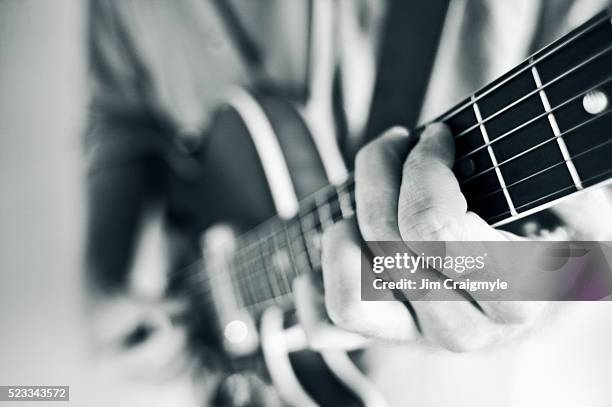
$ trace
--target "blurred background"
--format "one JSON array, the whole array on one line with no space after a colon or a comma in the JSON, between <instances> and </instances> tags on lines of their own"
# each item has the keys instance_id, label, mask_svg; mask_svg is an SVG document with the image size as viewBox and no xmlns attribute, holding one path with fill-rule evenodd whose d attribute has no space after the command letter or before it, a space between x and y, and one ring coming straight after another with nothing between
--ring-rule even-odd
<instances>
[{"instance_id":1,"label":"blurred background","mask_svg":"<svg viewBox=\"0 0 612 407\"><path fill-rule=\"evenodd\" d=\"M130 383L97 365L88 346L82 286L82 241L84 225L84 166L82 150L82 130L86 112L86 73L84 53L84 2L77 0L50 1L28 0L0 0L0 385L70 385L70 406L134 406L191 405L183 396L185 383L149 384ZM21 406L46 404L39 402L21 402Z\"/></svg>"}]
</instances>

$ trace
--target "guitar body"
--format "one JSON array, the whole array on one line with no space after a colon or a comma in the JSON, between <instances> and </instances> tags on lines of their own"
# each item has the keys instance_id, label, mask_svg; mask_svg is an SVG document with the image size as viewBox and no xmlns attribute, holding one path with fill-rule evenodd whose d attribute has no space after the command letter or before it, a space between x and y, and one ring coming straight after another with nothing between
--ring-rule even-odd
<instances>
[{"instance_id":1,"label":"guitar body","mask_svg":"<svg viewBox=\"0 0 612 407\"><path fill-rule=\"evenodd\" d=\"M329 183L315 143L301 116L291 104L279 98L254 94L239 89L217 114L205 141L196 158L202 167L192 178L173 180L172 203L169 213L172 222L189 241L175 245L174 268L179 269L199 256L201 236L208 235L204 242L207 263L213 262L210 246L224 237L214 231L218 224L230 224L235 234L247 231L279 213L288 204L278 203L275 199L301 200ZM235 302L235 310L219 310L207 303L200 303L197 294L192 297L196 330L204 332L195 335L194 349L201 345L209 351L211 346L225 351L224 364L230 365L233 373L255 371L270 379L284 401L291 405L308 406L363 406L385 406L382 397L353 363L351 357L342 351L315 352L308 349L303 331L295 323L295 317L289 308L272 305L254 317L245 315L239 302ZM243 349L230 346L223 334L225 325L236 320L244 321L246 326L255 330L252 344ZM209 287L195 288L195 294L208 289L218 293L219 289L212 283ZM208 268L207 274L216 273L222 277L228 270Z\"/></svg>"}]
</instances>

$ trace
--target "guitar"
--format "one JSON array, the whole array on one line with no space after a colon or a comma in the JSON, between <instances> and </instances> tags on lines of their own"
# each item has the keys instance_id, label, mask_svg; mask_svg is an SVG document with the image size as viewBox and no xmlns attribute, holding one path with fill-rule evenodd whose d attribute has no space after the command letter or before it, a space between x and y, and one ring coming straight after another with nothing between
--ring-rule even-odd
<instances>
[{"instance_id":1,"label":"guitar","mask_svg":"<svg viewBox=\"0 0 612 407\"><path fill-rule=\"evenodd\" d=\"M190 299L193 328L218 345L237 372L265 364L265 372L286 402L295 405L387 405L387 400L354 364L351 356L339 351L314 352L307 349L306 337L291 321L293 280L302 273L320 273L320 236L333 222L354 216L354 182L350 175L343 181L331 185L312 134L299 109L289 102L269 94L239 90L217 114L203 148L193 157L205 175L175 182L174 201L170 216L194 242L177 257L174 287ZM435 120L447 124L454 135L456 155L454 170L469 208L495 227L505 225L548 208L563 198L609 183L612 173L612 121L610 101L612 94L612 27L610 11L605 11L533 55ZM220 220L226 221L243 234L233 238L225 229L209 229ZM201 251L199 236L206 229L205 248Z\"/></svg>"}]
</instances>

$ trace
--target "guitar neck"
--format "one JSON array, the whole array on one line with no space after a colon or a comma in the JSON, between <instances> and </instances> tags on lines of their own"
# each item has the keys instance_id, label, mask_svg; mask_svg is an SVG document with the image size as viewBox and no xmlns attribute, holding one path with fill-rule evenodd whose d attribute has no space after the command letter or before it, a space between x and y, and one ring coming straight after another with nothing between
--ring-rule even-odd
<instances>
[{"instance_id":1,"label":"guitar neck","mask_svg":"<svg viewBox=\"0 0 612 407\"><path fill-rule=\"evenodd\" d=\"M612 118L609 97L612 93L612 25L608 11L599 14L569 34L533 55L515 68L436 119L447 124L454 135L456 155L454 170L469 208L491 224L497 226L541 210L566 196L607 181L612 174ZM318 271L321 267L319 236L331 224L354 215L354 180L350 177L342 186L327 186L302 202L299 213L289 220L273 219L238 239L238 249L232 264L236 286L245 307L256 311L272 302L291 302L291 282L300 273Z\"/></svg>"},{"instance_id":2,"label":"guitar neck","mask_svg":"<svg viewBox=\"0 0 612 407\"><path fill-rule=\"evenodd\" d=\"M612 93L612 25L609 12L603 12L566 36L535 54L496 81L480 90L439 119L449 125L455 137L456 161L454 169L470 209L494 225L499 225L540 210L561 198L604 181L610 177L612 148L610 131L609 98Z\"/></svg>"}]
</instances>

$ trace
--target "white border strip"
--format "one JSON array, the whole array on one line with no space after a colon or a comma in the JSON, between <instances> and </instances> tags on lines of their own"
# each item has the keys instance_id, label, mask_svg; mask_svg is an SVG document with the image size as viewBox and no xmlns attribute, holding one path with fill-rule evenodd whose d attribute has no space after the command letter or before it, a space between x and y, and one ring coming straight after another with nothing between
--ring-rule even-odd
<instances>
[{"instance_id":1,"label":"white border strip","mask_svg":"<svg viewBox=\"0 0 612 407\"><path fill-rule=\"evenodd\" d=\"M292 180L285 159L273 128L263 109L254 97L244 89L236 89L229 96L228 103L238 112L249 132L260 159L278 215L285 220L294 216L299 211L299 204Z\"/></svg>"}]
</instances>

